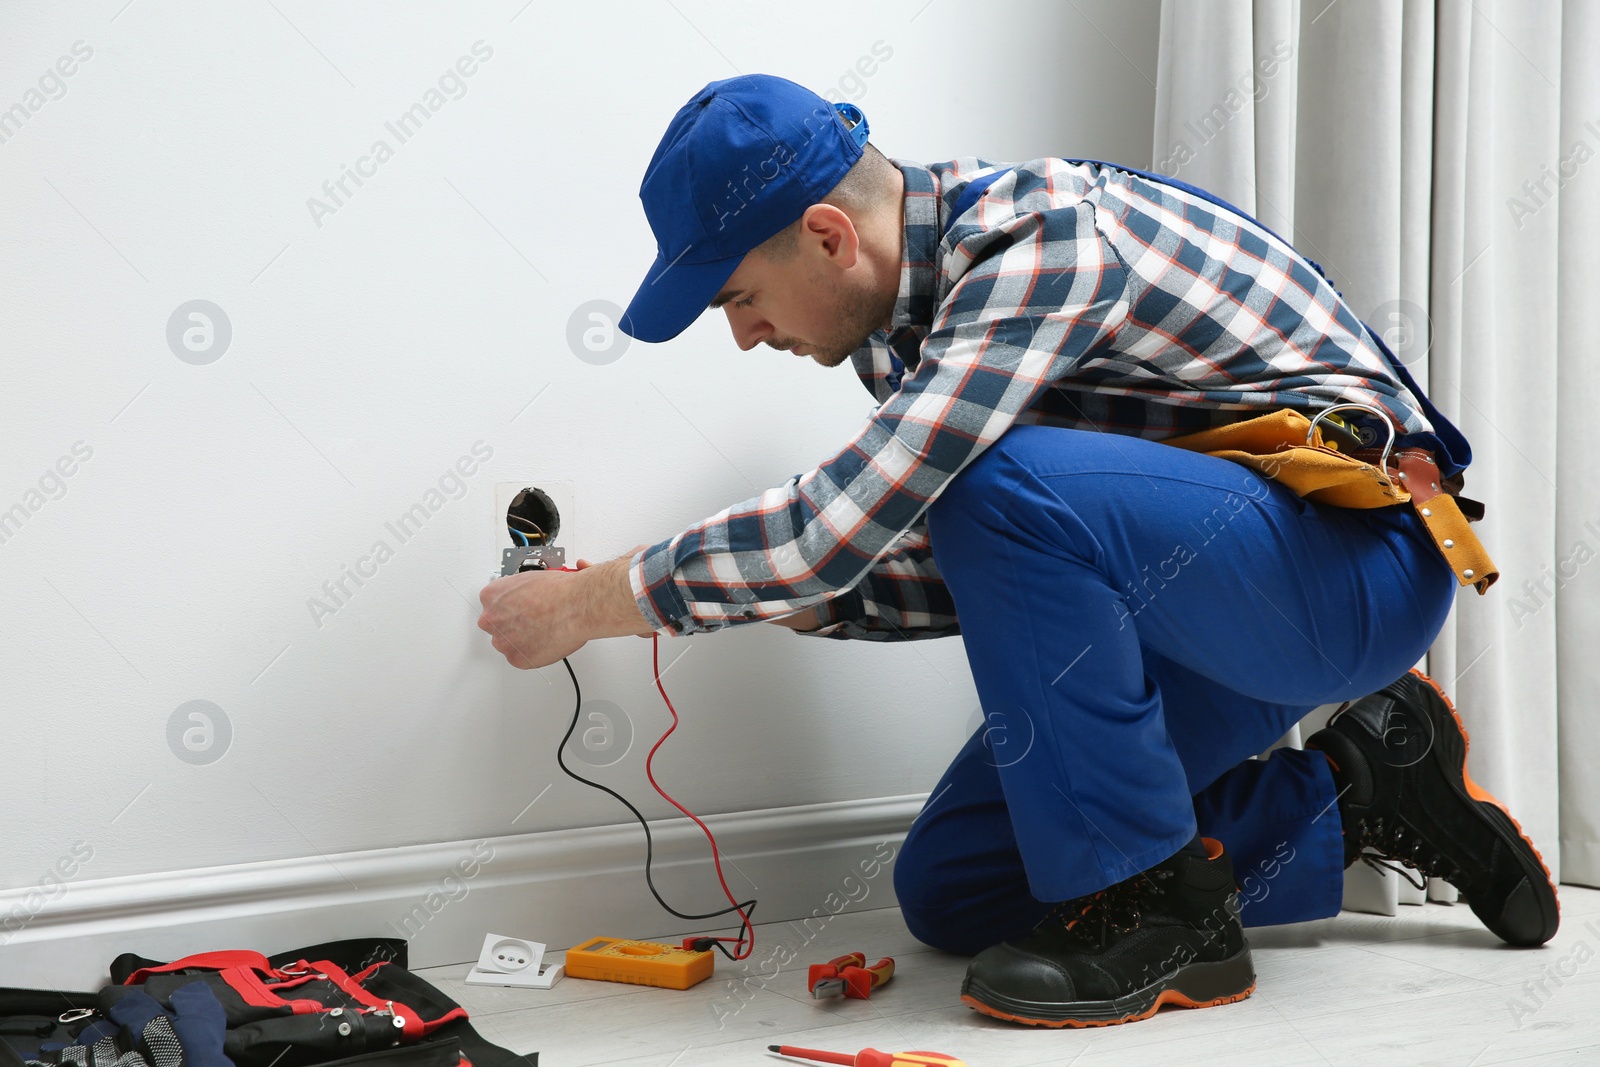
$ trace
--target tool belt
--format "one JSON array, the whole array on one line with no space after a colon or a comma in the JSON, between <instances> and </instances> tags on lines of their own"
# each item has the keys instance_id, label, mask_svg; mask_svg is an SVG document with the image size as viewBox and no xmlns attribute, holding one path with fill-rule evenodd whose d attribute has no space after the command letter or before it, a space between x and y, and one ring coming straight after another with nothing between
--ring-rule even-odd
<instances>
[{"instance_id":1,"label":"tool belt","mask_svg":"<svg viewBox=\"0 0 1600 1067\"><path fill-rule=\"evenodd\" d=\"M1241 463L1289 487L1299 496L1310 501L1346 508L1375 508L1409 503L1415 508L1438 549L1462 585L1472 585L1483 595L1498 577L1498 570L1468 523L1483 518L1483 504L1460 495L1462 475L1442 479L1433 453L1420 447L1393 449L1395 429L1385 413L1365 404L1337 404L1311 417L1288 408L1225 426L1167 439L1163 443ZM1380 418L1390 433L1384 447L1367 447L1335 413L1343 409L1359 409Z\"/></svg>"}]
</instances>

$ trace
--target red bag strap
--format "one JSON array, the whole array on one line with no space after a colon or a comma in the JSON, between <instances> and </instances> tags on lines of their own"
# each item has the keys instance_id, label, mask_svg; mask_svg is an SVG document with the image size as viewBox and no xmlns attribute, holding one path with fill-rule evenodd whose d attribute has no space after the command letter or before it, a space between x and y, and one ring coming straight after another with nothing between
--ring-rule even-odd
<instances>
[{"instance_id":1,"label":"red bag strap","mask_svg":"<svg viewBox=\"0 0 1600 1067\"><path fill-rule=\"evenodd\" d=\"M259 979L261 975L290 979L287 986L300 986L308 979L323 976L358 1003L368 1008L391 1010L403 1022L402 1035L405 1040L415 1040L454 1020L468 1017L465 1009L458 1006L437 1019L426 1020L411 1006L377 997L361 984L384 964L377 963L352 976L331 961L296 961L275 969L263 954L247 950L226 950L192 955L166 964L137 970L124 981L126 985L138 984L150 975L170 973L188 968L214 969L249 1004L265 1007L288 1007L297 1014L312 1013L329 1010L319 1001L304 999L284 999Z\"/></svg>"},{"instance_id":2,"label":"red bag strap","mask_svg":"<svg viewBox=\"0 0 1600 1067\"><path fill-rule=\"evenodd\" d=\"M365 969L356 976L349 975L330 961L319 961L310 964L352 998L367 1007L389 1009L403 1022L402 1034L407 1041L431 1033L448 1022L469 1017L466 1010L458 1006L436 1019L424 1020L417 1011L410 1006L398 1001L393 1002L377 997L360 983L385 964L381 962Z\"/></svg>"},{"instance_id":3,"label":"red bag strap","mask_svg":"<svg viewBox=\"0 0 1600 1067\"><path fill-rule=\"evenodd\" d=\"M220 976L241 998L245 1003L258 1007L277 1008L288 1008L295 1014L308 1014L328 1010L320 1001L309 999L285 999L273 988L268 988L255 970L245 967L221 969ZM305 979L297 979L287 984L295 986L305 984ZM306 977L315 981L317 974L311 974Z\"/></svg>"},{"instance_id":4,"label":"red bag strap","mask_svg":"<svg viewBox=\"0 0 1600 1067\"><path fill-rule=\"evenodd\" d=\"M129 975L123 984L128 985L139 984L152 975L169 973L190 968L199 968L221 970L233 968L243 968L271 974L276 974L265 956L258 952L246 950L225 950L196 954L161 965L139 969Z\"/></svg>"},{"instance_id":5,"label":"red bag strap","mask_svg":"<svg viewBox=\"0 0 1600 1067\"><path fill-rule=\"evenodd\" d=\"M444 1021L443 1019L427 1024L416 1011L407 1005L378 998L347 973L330 961L315 961L311 965L358 1003L371 1008L392 1009L396 1017L402 1020L403 1025L402 1034L405 1040L413 1040L425 1034ZM370 968L362 974L370 973Z\"/></svg>"},{"instance_id":6,"label":"red bag strap","mask_svg":"<svg viewBox=\"0 0 1600 1067\"><path fill-rule=\"evenodd\" d=\"M389 961L380 961L351 976L354 981L359 982L363 982L382 967L389 965Z\"/></svg>"}]
</instances>

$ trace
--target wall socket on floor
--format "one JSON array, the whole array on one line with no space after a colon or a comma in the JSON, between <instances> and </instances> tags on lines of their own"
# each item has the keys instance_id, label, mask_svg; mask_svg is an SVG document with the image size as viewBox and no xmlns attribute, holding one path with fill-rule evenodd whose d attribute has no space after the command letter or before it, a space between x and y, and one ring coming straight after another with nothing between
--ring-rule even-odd
<instances>
[{"instance_id":1,"label":"wall socket on floor","mask_svg":"<svg viewBox=\"0 0 1600 1067\"><path fill-rule=\"evenodd\" d=\"M550 988L564 976L564 964L541 967L546 946L542 943L490 933L486 937L477 964L463 980L468 984L519 986L533 988Z\"/></svg>"}]
</instances>

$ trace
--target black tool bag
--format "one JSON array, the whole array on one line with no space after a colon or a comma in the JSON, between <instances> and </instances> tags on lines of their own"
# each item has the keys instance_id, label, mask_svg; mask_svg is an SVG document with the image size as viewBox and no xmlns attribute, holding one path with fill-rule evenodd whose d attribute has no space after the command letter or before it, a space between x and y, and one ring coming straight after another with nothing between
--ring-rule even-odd
<instances>
[{"instance_id":1,"label":"black tool bag","mask_svg":"<svg viewBox=\"0 0 1600 1067\"><path fill-rule=\"evenodd\" d=\"M519 1056L482 1038L469 1023L466 1011L435 987L407 970L405 941L369 938L330 942L268 957L248 950L212 951L165 963L123 953L109 967L112 983L97 993L0 988L0 1067L459 1067L537 1067L537 1052Z\"/></svg>"}]
</instances>

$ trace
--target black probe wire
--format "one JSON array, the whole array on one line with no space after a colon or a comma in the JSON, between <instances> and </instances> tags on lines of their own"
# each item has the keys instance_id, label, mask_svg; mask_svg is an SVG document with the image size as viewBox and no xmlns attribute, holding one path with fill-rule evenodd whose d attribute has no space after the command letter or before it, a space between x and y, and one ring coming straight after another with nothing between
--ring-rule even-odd
<instances>
[{"instance_id":1,"label":"black probe wire","mask_svg":"<svg viewBox=\"0 0 1600 1067\"><path fill-rule=\"evenodd\" d=\"M700 914L684 913L674 908L664 900L654 883L652 875L653 843L651 831L647 821L640 811L622 794L601 783L585 778L571 770L564 761L564 750L581 718L581 689L574 670L567 657L563 657L562 662L571 677L576 699L573 717L558 747L557 758L561 770L577 781L607 793L626 807L639 822L644 832L647 850L645 878L650 891L659 905L674 916L691 922L721 917L733 912L740 912L744 923L739 939L742 948L745 928L753 934L753 911L758 901L754 899L716 911ZM728 960L738 961L738 957L729 952L721 938L711 941Z\"/></svg>"}]
</instances>

